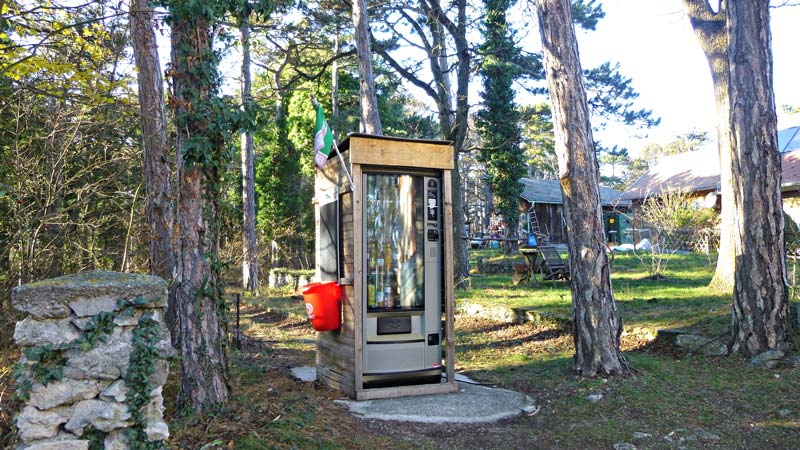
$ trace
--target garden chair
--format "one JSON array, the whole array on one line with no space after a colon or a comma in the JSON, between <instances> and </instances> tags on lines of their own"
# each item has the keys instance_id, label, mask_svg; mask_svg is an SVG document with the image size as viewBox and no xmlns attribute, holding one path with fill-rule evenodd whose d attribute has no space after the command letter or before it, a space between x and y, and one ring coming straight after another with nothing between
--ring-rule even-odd
<instances>
[{"instance_id":1,"label":"garden chair","mask_svg":"<svg viewBox=\"0 0 800 450\"><path fill-rule=\"evenodd\" d=\"M557 249L552 246L539 246L539 253L541 256L542 260L539 266L539 270L544 280L570 280L570 275L569 268L560 255Z\"/></svg>"}]
</instances>

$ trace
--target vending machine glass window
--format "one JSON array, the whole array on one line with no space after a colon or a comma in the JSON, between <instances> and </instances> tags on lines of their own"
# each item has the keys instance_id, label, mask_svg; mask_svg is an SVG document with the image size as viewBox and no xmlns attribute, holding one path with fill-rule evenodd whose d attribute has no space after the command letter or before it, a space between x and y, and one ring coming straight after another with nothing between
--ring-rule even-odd
<instances>
[{"instance_id":1,"label":"vending machine glass window","mask_svg":"<svg viewBox=\"0 0 800 450\"><path fill-rule=\"evenodd\" d=\"M425 305L424 220L425 216L424 191L424 180L422 176L391 174L367 174L366 179L366 233L367 305L368 311L407 310L421 310Z\"/></svg>"}]
</instances>

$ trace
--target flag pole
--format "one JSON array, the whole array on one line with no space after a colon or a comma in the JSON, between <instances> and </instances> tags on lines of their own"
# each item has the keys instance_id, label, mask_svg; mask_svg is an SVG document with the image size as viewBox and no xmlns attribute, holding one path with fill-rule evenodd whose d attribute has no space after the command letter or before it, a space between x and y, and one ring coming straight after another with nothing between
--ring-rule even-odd
<instances>
[{"instance_id":1,"label":"flag pole","mask_svg":"<svg viewBox=\"0 0 800 450\"><path fill-rule=\"evenodd\" d=\"M334 138L332 142L334 151L335 151L348 179L352 191L355 192L355 185L347 167L342 156L340 152L335 138ZM310 94L313 106L316 108L320 105L314 93L312 91Z\"/></svg>"}]
</instances>

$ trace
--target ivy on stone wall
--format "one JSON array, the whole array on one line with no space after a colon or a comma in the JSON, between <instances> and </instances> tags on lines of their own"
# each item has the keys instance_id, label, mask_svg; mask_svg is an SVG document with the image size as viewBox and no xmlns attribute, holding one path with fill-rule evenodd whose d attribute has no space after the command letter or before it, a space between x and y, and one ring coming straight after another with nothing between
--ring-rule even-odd
<instances>
[{"instance_id":1,"label":"ivy on stone wall","mask_svg":"<svg viewBox=\"0 0 800 450\"><path fill-rule=\"evenodd\" d=\"M130 356L128 369L125 379L127 390L125 401L131 415L132 426L127 432L128 444L131 450L149 450L162 448L163 444L159 442L149 442L144 430L147 426L145 413L145 409L151 398L150 394L152 389L150 378L155 370L155 364L158 357L158 351L156 345L159 340L159 331L158 322L154 320L148 312L140 318L134 331L132 350Z\"/></svg>"},{"instance_id":2,"label":"ivy on stone wall","mask_svg":"<svg viewBox=\"0 0 800 450\"><path fill-rule=\"evenodd\" d=\"M105 450L105 440L108 434L108 433L97 429L91 425L85 428L81 437L89 441L89 450Z\"/></svg>"},{"instance_id":3,"label":"ivy on stone wall","mask_svg":"<svg viewBox=\"0 0 800 450\"><path fill-rule=\"evenodd\" d=\"M83 352L91 351L100 342L107 342L115 327L114 317L132 317L137 309L154 302L157 298L147 299L138 297L133 299L121 299L117 301L118 309L116 313L107 311L101 312L92 317L82 330L83 334L77 339L65 344L57 345L51 344L23 349L23 353L25 358L16 365L14 374L17 384L16 396L19 400L28 401L34 380L45 386L50 382L59 381L63 378L63 371L67 363L67 352L74 349ZM157 345L160 339L159 324L153 317L153 313L148 311L142 314L133 331L132 348L128 363L128 369L124 379L127 390L125 401L131 415L132 426L127 430L126 436L130 450L153 450L163 448L163 441L149 442L145 430L147 426L146 408L151 399L152 388L150 379L154 372L159 353ZM108 433L90 427L81 435L90 442L90 449L102 449L104 440Z\"/></svg>"},{"instance_id":4,"label":"ivy on stone wall","mask_svg":"<svg viewBox=\"0 0 800 450\"><path fill-rule=\"evenodd\" d=\"M69 343L58 345L49 344L36 347L27 348L22 351L28 365L20 361L15 367L14 376L17 383L16 398L24 401L28 400L33 380L45 386L50 382L59 381L63 378L63 370L67 361L66 352L71 349L75 349L86 352L96 347L98 342L106 342L109 334L114 330L114 312L100 312L91 318L79 338Z\"/></svg>"},{"instance_id":5,"label":"ivy on stone wall","mask_svg":"<svg viewBox=\"0 0 800 450\"><path fill-rule=\"evenodd\" d=\"M90 322L83 331L82 336L69 345L72 348L76 348L83 352L89 351L95 347L98 342L107 342L108 336L114 329L114 312L100 312L92 318Z\"/></svg>"}]
</instances>

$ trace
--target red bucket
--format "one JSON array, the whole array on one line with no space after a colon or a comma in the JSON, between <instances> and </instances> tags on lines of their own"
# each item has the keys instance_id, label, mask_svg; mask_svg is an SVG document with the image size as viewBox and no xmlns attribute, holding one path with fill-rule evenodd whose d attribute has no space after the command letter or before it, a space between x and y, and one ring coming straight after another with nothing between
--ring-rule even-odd
<instances>
[{"instance_id":1,"label":"red bucket","mask_svg":"<svg viewBox=\"0 0 800 450\"><path fill-rule=\"evenodd\" d=\"M341 288L339 284L334 281L328 282L319 282L311 283L303 287L302 290L304 301L308 315L315 330L320 331L330 331L338 329L340 325L340 311L339 304L341 292Z\"/></svg>"}]
</instances>

